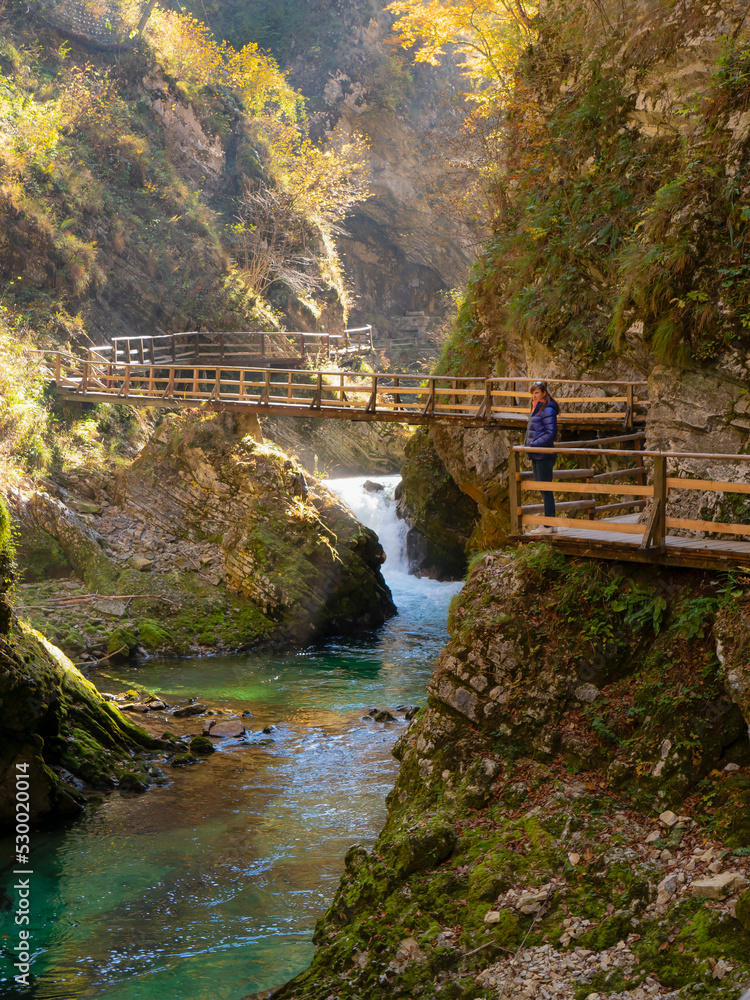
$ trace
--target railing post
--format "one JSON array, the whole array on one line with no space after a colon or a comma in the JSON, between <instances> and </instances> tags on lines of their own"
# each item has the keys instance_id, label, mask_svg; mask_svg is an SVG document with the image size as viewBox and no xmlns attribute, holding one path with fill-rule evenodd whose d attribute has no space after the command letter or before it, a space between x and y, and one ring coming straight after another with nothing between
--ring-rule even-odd
<instances>
[{"instance_id":1,"label":"railing post","mask_svg":"<svg viewBox=\"0 0 750 1000\"><path fill-rule=\"evenodd\" d=\"M508 491L510 510L510 532L511 536L520 536L522 533L522 527L518 512L519 504L519 453L511 446L508 458L508 477L509 475Z\"/></svg>"},{"instance_id":2,"label":"railing post","mask_svg":"<svg viewBox=\"0 0 750 1000\"><path fill-rule=\"evenodd\" d=\"M195 331L194 338L194 361L198 362L199 356L199 333Z\"/></svg>"},{"instance_id":3,"label":"railing post","mask_svg":"<svg viewBox=\"0 0 750 1000\"><path fill-rule=\"evenodd\" d=\"M662 454L654 456L654 468L652 509L647 522L640 548L645 549L650 549L656 552L664 552L666 545L666 500L667 496L666 479L666 456Z\"/></svg>"},{"instance_id":4,"label":"railing post","mask_svg":"<svg viewBox=\"0 0 750 1000\"><path fill-rule=\"evenodd\" d=\"M492 394L491 383L489 379L485 379L484 417L488 422L492 417Z\"/></svg>"},{"instance_id":5,"label":"railing post","mask_svg":"<svg viewBox=\"0 0 750 1000\"><path fill-rule=\"evenodd\" d=\"M220 364L223 364L224 359L225 355L225 338L223 332L220 335Z\"/></svg>"},{"instance_id":6,"label":"railing post","mask_svg":"<svg viewBox=\"0 0 750 1000\"><path fill-rule=\"evenodd\" d=\"M625 429L628 430L633 430L634 410L634 387L632 383L626 387L626 406Z\"/></svg>"},{"instance_id":7,"label":"railing post","mask_svg":"<svg viewBox=\"0 0 750 1000\"><path fill-rule=\"evenodd\" d=\"M56 384L59 388L61 379L61 355L59 351L56 353L55 370L55 376Z\"/></svg>"},{"instance_id":8,"label":"railing post","mask_svg":"<svg viewBox=\"0 0 750 1000\"><path fill-rule=\"evenodd\" d=\"M171 340L171 354L172 362L176 364L176 337L172 335Z\"/></svg>"}]
</instances>

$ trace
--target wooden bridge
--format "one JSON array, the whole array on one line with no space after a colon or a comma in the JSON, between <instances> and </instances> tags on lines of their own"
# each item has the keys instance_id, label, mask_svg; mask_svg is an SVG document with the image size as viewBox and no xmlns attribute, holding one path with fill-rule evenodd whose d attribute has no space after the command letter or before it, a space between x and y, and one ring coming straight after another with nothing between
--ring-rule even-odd
<instances>
[{"instance_id":1,"label":"wooden bridge","mask_svg":"<svg viewBox=\"0 0 750 1000\"><path fill-rule=\"evenodd\" d=\"M710 478L692 478L695 467L744 464L750 479L750 455L715 454L629 450L601 447L589 441L590 447L558 447L547 449L513 446L509 458L509 491L512 539L523 542L539 540L539 536L523 532L525 527L554 527L554 534L541 536L565 553L584 556L699 568L719 569L737 566L750 573L750 523L739 523L744 515L750 522L750 481L721 481ZM584 467L555 469L552 482L533 481L531 473L520 471L520 455L529 452L562 455L566 460L585 458ZM730 509L730 520L708 520L703 517L669 516L682 505L696 507L689 499L698 497L709 508ZM555 517L544 517L542 504L521 504L525 493L538 490L553 491L558 497L573 497L556 503ZM639 444L643 434L622 437L619 443ZM603 455L608 457L606 470L601 472ZM612 439L597 444L617 443ZM690 475L684 468L689 463Z\"/></svg>"},{"instance_id":2,"label":"wooden bridge","mask_svg":"<svg viewBox=\"0 0 750 1000\"><path fill-rule=\"evenodd\" d=\"M525 527L553 526L549 541L566 553L600 558L716 569L736 565L750 573L750 524L739 523L746 509L750 521L750 482L692 478L696 463L748 463L750 456L641 451L646 408L645 382L546 380L560 405L559 425L566 430L587 430L606 435L592 441L557 445L551 449L513 446L509 458L511 537L520 542L535 540ZM219 358L237 346L216 335L210 349L220 352L218 359L196 349L195 335L183 334L162 342L157 338L117 338L109 352L92 348L83 359L62 351L35 352L57 395L73 400L171 408L200 406L214 410L234 409L257 414L425 424L439 422L525 431L533 378L474 378L278 368L267 357L265 366L223 363ZM694 496L696 491L727 499L736 515L728 520L670 516L678 496ZM583 467L556 469L551 482L539 483L520 469L520 456L529 451L563 455L563 461L586 459ZM521 504L523 493L542 490L558 493L555 518L545 518L542 504Z\"/></svg>"},{"instance_id":3,"label":"wooden bridge","mask_svg":"<svg viewBox=\"0 0 750 1000\"><path fill-rule=\"evenodd\" d=\"M194 332L115 337L109 345L96 348L97 353L115 363L149 365L170 365L189 363L236 365L255 363L267 367L295 368L306 364L309 359L326 360L373 351L372 326L346 329L343 334L291 332Z\"/></svg>"},{"instance_id":4,"label":"wooden bridge","mask_svg":"<svg viewBox=\"0 0 750 1000\"><path fill-rule=\"evenodd\" d=\"M531 378L462 378L450 376L423 376L406 373L364 374L340 371L208 363L204 355L197 363L189 354L176 362L151 361L160 354L140 337L137 358L133 359L132 337L130 347L113 346L110 358L98 347L82 358L61 351L38 352L45 375L53 383L57 394L71 399L161 407L194 407L202 405L210 409L238 409L259 415L318 416L351 420L428 424L440 421L472 426L491 425L524 430L529 414ZM548 380L560 404L559 425L572 429L631 429L645 420L645 382L616 382ZM130 350L131 362L120 360ZM174 340L168 349L177 351Z\"/></svg>"}]
</instances>

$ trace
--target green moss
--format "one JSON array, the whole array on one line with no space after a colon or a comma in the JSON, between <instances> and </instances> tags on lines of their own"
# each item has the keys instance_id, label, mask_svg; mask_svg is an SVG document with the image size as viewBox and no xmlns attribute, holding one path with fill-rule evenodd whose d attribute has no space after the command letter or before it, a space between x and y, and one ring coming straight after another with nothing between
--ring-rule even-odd
<instances>
[{"instance_id":1,"label":"green moss","mask_svg":"<svg viewBox=\"0 0 750 1000\"><path fill-rule=\"evenodd\" d=\"M747 934L750 934L750 888L740 894L735 905L735 914L736 918Z\"/></svg>"},{"instance_id":2,"label":"green moss","mask_svg":"<svg viewBox=\"0 0 750 1000\"><path fill-rule=\"evenodd\" d=\"M138 621L138 633L141 644L149 651L169 646L174 642L173 638L170 632L155 620L148 618L143 618Z\"/></svg>"},{"instance_id":3,"label":"green moss","mask_svg":"<svg viewBox=\"0 0 750 1000\"><path fill-rule=\"evenodd\" d=\"M138 644L139 640L135 633L129 629L122 627L118 627L111 632L107 641L107 650L110 655L119 653L121 657L125 657L129 656Z\"/></svg>"},{"instance_id":4,"label":"green moss","mask_svg":"<svg viewBox=\"0 0 750 1000\"><path fill-rule=\"evenodd\" d=\"M22 622L16 622L0 651L0 721L5 739L0 755L0 786L7 780L6 769L11 767L17 757L31 760L34 795L33 810L36 820L62 819L80 810L84 803L53 769L60 766L97 788L112 788L133 766L125 763L162 746L161 741L152 738L102 697L59 650ZM10 817L0 808L0 825L10 821ZM146 772L139 763L136 770Z\"/></svg>"},{"instance_id":5,"label":"green moss","mask_svg":"<svg viewBox=\"0 0 750 1000\"><path fill-rule=\"evenodd\" d=\"M709 960L725 959L731 963L746 964L748 954L748 939L737 920L724 913L706 909L701 900L688 900L670 913L670 923L678 929L673 941L667 949L663 949L664 939L663 929L657 921L648 925L642 938L631 946L642 965L657 975L663 985L675 989L691 985L701 978L707 983L713 983L713 967Z\"/></svg>"},{"instance_id":6,"label":"green moss","mask_svg":"<svg viewBox=\"0 0 750 1000\"><path fill-rule=\"evenodd\" d=\"M190 741L189 747L192 752L201 755L208 755L215 752L215 748L210 738L203 736L195 736Z\"/></svg>"}]
</instances>

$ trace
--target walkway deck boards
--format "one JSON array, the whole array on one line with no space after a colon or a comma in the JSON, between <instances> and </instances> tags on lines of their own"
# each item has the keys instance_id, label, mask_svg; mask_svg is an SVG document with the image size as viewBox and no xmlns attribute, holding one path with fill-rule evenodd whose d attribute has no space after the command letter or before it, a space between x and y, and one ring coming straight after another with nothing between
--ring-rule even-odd
<instances>
[{"instance_id":1,"label":"walkway deck boards","mask_svg":"<svg viewBox=\"0 0 750 1000\"><path fill-rule=\"evenodd\" d=\"M640 549L641 538L640 534L626 534L607 530L605 526L609 522L637 524L639 515L632 514L601 520L602 529L559 527L554 535L535 536L527 533L517 539L526 543L539 540L546 540L567 554L614 560L634 561L651 564L658 563L684 567L715 569L728 568L728 564L736 565L747 559L747 564L737 567L750 573L750 541L698 538L666 535L666 552ZM747 534L750 538L750 525Z\"/></svg>"}]
</instances>

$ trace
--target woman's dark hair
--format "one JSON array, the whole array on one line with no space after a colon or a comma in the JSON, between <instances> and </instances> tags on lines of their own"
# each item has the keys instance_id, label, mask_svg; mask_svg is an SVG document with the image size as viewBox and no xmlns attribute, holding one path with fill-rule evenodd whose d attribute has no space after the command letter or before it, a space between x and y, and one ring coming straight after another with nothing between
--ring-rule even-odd
<instances>
[{"instance_id":1,"label":"woman's dark hair","mask_svg":"<svg viewBox=\"0 0 750 1000\"><path fill-rule=\"evenodd\" d=\"M548 390L546 381L535 381L530 388L532 394L534 389L539 389L544 393L544 397L541 401L541 407L543 411L551 398ZM531 404L533 411L534 407L533 398Z\"/></svg>"}]
</instances>

